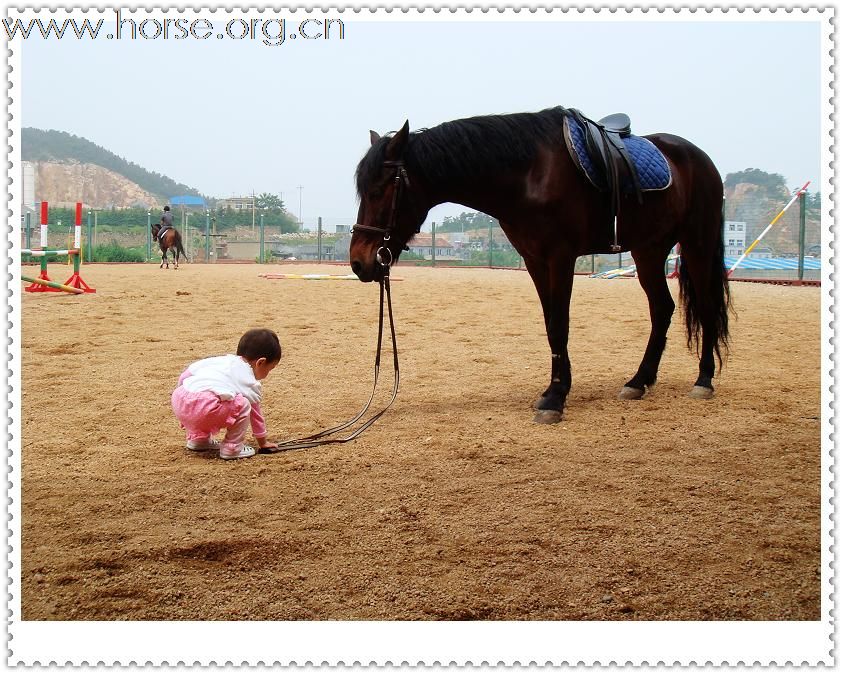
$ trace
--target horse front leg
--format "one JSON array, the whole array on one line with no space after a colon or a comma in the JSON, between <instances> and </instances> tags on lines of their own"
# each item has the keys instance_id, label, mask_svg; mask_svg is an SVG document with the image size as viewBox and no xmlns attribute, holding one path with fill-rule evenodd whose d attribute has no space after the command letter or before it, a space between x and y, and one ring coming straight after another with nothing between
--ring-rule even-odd
<instances>
[{"instance_id":1,"label":"horse front leg","mask_svg":"<svg viewBox=\"0 0 842 674\"><path fill-rule=\"evenodd\" d=\"M166 252L165 250L162 254L162 262L160 266L159 265L159 269L164 268L165 263L168 270L169 266Z\"/></svg>"},{"instance_id":2,"label":"horse front leg","mask_svg":"<svg viewBox=\"0 0 842 674\"><path fill-rule=\"evenodd\" d=\"M534 406L536 410L534 422L545 424L553 424L561 421L564 406L572 384L571 366L568 354L569 320L575 257L570 260L563 260L549 266L538 266L535 274L530 271L542 304L548 340L551 350L551 376L549 385Z\"/></svg>"}]
</instances>

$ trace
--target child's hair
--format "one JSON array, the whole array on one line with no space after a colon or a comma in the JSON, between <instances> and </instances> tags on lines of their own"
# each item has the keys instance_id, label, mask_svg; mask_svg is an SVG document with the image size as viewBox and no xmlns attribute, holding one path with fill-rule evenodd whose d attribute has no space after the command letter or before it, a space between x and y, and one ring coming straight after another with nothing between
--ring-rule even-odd
<instances>
[{"instance_id":1,"label":"child's hair","mask_svg":"<svg viewBox=\"0 0 842 674\"><path fill-rule=\"evenodd\" d=\"M238 344L236 355L240 356L249 361L254 361L264 357L268 363L273 363L280 361L282 354L282 349L277 335L274 331L263 328L255 328L247 331L241 338Z\"/></svg>"}]
</instances>

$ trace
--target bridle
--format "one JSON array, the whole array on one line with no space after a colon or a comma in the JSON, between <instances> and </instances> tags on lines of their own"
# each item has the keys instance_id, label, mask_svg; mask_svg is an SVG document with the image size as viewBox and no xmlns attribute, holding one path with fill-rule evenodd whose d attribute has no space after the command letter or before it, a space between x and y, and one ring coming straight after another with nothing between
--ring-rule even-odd
<instances>
[{"instance_id":1,"label":"bridle","mask_svg":"<svg viewBox=\"0 0 842 674\"><path fill-rule=\"evenodd\" d=\"M384 161L384 166L396 168L395 187L392 202L392 207L388 227L384 228L357 224L353 228L383 233L383 244L377 252L377 261L383 268L383 273L380 279L380 298L378 334L374 370L374 383L370 397L360 412L352 419L336 426L306 437L278 443L277 448L261 448L260 453L274 453L308 448L330 444L341 444L354 440L384 414L397 397L400 379L395 327L391 299L389 270L394 259L386 244L390 239L396 223L396 217L400 194L404 185L409 187L409 179L402 161ZM373 400L377 387L380 367L384 321L384 307L388 309L388 314L393 356L394 382L390 399L385 407L368 419L346 437L336 438L329 437L355 424L365 415ZM388 263L383 259L382 251L389 251Z\"/></svg>"},{"instance_id":2,"label":"bridle","mask_svg":"<svg viewBox=\"0 0 842 674\"><path fill-rule=\"evenodd\" d=\"M395 168L395 173L391 209L388 224L385 228L371 225L355 224L351 232L359 230L376 232L383 235L383 244L376 253L376 259L381 266L388 269L395 260L387 244L390 240L396 225L398 206L403 187L410 187L410 180L403 159L397 160L385 160L382 165L386 168ZM388 252L389 257L388 261L384 261L383 252Z\"/></svg>"}]
</instances>

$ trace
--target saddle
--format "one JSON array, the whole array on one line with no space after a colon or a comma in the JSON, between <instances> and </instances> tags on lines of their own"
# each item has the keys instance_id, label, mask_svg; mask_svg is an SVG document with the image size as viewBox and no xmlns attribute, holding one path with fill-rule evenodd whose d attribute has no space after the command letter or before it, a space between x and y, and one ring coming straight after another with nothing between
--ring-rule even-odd
<instances>
[{"instance_id":1,"label":"saddle","mask_svg":"<svg viewBox=\"0 0 842 674\"><path fill-rule=\"evenodd\" d=\"M586 117L578 109L566 109L564 136L569 152L582 171L593 181L592 177L583 165L570 129L571 118L579 128L581 137L576 139L584 143L584 150L591 165L592 172L596 173L601 184L597 186L609 193L611 208L611 214L614 225L614 241L610 248L611 252L619 252L621 248L617 239L617 216L619 212L621 194L630 191L635 195L639 203L643 201L641 184L637 169L628 150L624 139L631 138L631 124L629 116L623 113L616 113L603 118L596 122Z\"/></svg>"},{"instance_id":2,"label":"saddle","mask_svg":"<svg viewBox=\"0 0 842 674\"><path fill-rule=\"evenodd\" d=\"M163 241L163 238L167 231L173 229L171 226L165 225L163 226L162 226L157 235L157 239L160 241Z\"/></svg>"}]
</instances>

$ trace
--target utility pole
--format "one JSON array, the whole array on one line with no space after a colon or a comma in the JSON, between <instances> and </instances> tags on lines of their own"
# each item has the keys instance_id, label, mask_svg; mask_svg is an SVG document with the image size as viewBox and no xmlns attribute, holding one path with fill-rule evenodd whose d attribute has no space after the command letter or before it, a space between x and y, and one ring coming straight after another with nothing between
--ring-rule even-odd
<instances>
[{"instance_id":1,"label":"utility pole","mask_svg":"<svg viewBox=\"0 0 842 674\"><path fill-rule=\"evenodd\" d=\"M299 192L299 222L302 226L303 228L302 207L302 198L303 186L299 184L298 188Z\"/></svg>"}]
</instances>

